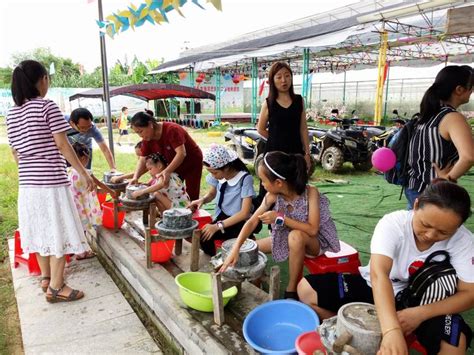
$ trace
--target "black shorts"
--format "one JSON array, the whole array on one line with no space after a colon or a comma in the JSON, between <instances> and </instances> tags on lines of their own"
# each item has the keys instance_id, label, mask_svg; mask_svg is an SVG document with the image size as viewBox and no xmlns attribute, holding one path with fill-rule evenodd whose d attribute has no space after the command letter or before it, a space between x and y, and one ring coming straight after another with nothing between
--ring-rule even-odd
<instances>
[{"instance_id":1,"label":"black shorts","mask_svg":"<svg viewBox=\"0 0 474 355\"><path fill-rule=\"evenodd\" d=\"M417 339L425 348L428 354L438 354L440 349L440 344L442 340L453 346L458 347L461 333L464 333L466 340L466 346L470 347L473 333L469 326L465 322L463 318L458 314L440 316L429 319L421 324L416 330L415 332Z\"/></svg>"},{"instance_id":2,"label":"black shorts","mask_svg":"<svg viewBox=\"0 0 474 355\"><path fill-rule=\"evenodd\" d=\"M119 134L122 135L128 135L129 134L127 129L121 130L119 128Z\"/></svg>"},{"instance_id":3,"label":"black shorts","mask_svg":"<svg viewBox=\"0 0 474 355\"><path fill-rule=\"evenodd\" d=\"M306 275L305 277L308 282L317 293L318 301L318 307L337 313L340 307L348 303L355 302L364 302L373 304L374 302L371 287L369 287L364 279L359 274L337 273L327 273L325 274Z\"/></svg>"},{"instance_id":4,"label":"black shorts","mask_svg":"<svg viewBox=\"0 0 474 355\"><path fill-rule=\"evenodd\" d=\"M308 282L317 293L318 301L318 307L337 313L340 307L348 303L355 302L363 302L374 304L372 290L361 276L357 274L349 274L327 273L329 274L310 275L304 276ZM456 347L459 345L460 334L465 333L467 347L469 347L472 340L472 331L459 314L434 317L424 322L416 329L415 333L419 342L423 345L429 354L437 354L440 348L440 344L442 340Z\"/></svg>"}]
</instances>

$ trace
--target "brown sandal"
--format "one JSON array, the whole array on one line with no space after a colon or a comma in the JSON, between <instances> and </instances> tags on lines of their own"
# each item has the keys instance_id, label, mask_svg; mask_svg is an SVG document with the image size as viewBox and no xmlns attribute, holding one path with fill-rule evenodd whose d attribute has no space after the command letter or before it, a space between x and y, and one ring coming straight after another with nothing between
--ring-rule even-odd
<instances>
[{"instance_id":1,"label":"brown sandal","mask_svg":"<svg viewBox=\"0 0 474 355\"><path fill-rule=\"evenodd\" d=\"M40 286L43 292L47 292L51 278L52 277L44 276L40 278ZM44 285L45 280L46 281L48 281L47 285Z\"/></svg>"},{"instance_id":2,"label":"brown sandal","mask_svg":"<svg viewBox=\"0 0 474 355\"><path fill-rule=\"evenodd\" d=\"M91 250L89 250L85 252L80 254L76 254L75 258L77 259L75 260L81 261L79 260L84 260L96 257L96 254Z\"/></svg>"},{"instance_id":3,"label":"brown sandal","mask_svg":"<svg viewBox=\"0 0 474 355\"><path fill-rule=\"evenodd\" d=\"M64 284L58 289L53 289L52 287L48 286L48 287L51 292L51 294L46 294L46 301L50 303L67 302L75 301L80 299L84 297L84 293L82 291L76 290L74 290L74 288L68 296L58 294L67 285L65 284Z\"/></svg>"}]
</instances>

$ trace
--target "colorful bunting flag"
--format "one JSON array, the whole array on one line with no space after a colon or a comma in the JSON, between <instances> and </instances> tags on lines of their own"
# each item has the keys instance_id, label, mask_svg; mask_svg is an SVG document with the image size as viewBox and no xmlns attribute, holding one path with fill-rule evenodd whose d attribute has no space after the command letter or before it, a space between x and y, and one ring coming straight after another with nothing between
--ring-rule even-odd
<instances>
[{"instance_id":1,"label":"colorful bunting flag","mask_svg":"<svg viewBox=\"0 0 474 355\"><path fill-rule=\"evenodd\" d=\"M188 0L145 0L145 2L141 3L137 6L131 3L126 10L119 11L107 16L104 21L96 21L101 35L107 34L112 38L117 34L125 31L130 28L134 29L141 26L147 21L153 25L168 22L168 19L166 13L174 10L184 17L181 9ZM211 3L217 10L222 11L222 7L221 0L206 0L206 3ZM199 4L199 0L191 0L191 2L202 9L205 8Z\"/></svg>"}]
</instances>

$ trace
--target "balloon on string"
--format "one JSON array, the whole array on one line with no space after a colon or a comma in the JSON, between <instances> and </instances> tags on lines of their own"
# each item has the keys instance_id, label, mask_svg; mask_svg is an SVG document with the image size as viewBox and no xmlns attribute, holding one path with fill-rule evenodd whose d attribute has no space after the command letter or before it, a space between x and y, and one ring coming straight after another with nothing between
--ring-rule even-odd
<instances>
[{"instance_id":1,"label":"balloon on string","mask_svg":"<svg viewBox=\"0 0 474 355\"><path fill-rule=\"evenodd\" d=\"M199 76L194 80L198 83L202 83L204 79L200 76Z\"/></svg>"},{"instance_id":2,"label":"balloon on string","mask_svg":"<svg viewBox=\"0 0 474 355\"><path fill-rule=\"evenodd\" d=\"M391 169L395 166L396 162L396 156L394 152L390 149L385 147L383 147L376 150L372 155L371 159L373 167L381 172L385 172Z\"/></svg>"},{"instance_id":3,"label":"balloon on string","mask_svg":"<svg viewBox=\"0 0 474 355\"><path fill-rule=\"evenodd\" d=\"M179 72L178 75L180 80L182 80L186 79L187 75L187 73L185 72Z\"/></svg>"},{"instance_id":4,"label":"balloon on string","mask_svg":"<svg viewBox=\"0 0 474 355\"><path fill-rule=\"evenodd\" d=\"M225 75L224 73L224 79L227 80L231 80L232 78L231 74L230 73L226 73Z\"/></svg>"}]
</instances>

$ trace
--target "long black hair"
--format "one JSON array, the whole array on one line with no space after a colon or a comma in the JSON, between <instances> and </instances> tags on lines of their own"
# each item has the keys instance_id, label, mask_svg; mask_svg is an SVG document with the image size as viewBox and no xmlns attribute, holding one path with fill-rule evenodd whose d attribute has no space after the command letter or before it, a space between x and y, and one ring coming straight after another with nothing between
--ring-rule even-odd
<instances>
[{"instance_id":1,"label":"long black hair","mask_svg":"<svg viewBox=\"0 0 474 355\"><path fill-rule=\"evenodd\" d=\"M437 75L434 82L425 93L420 104L420 123L424 123L428 121L438 113L441 109L442 101L447 101L451 96L457 86L461 86L467 89L471 89L474 81L473 71L471 67L466 65L461 66L451 65L443 68Z\"/></svg>"},{"instance_id":2,"label":"long black hair","mask_svg":"<svg viewBox=\"0 0 474 355\"><path fill-rule=\"evenodd\" d=\"M32 60L23 61L13 70L11 88L13 99L16 105L20 106L24 104L26 100L38 97L41 94L36 86L38 84L39 80L48 75L48 74L44 66L39 62Z\"/></svg>"},{"instance_id":3,"label":"long black hair","mask_svg":"<svg viewBox=\"0 0 474 355\"><path fill-rule=\"evenodd\" d=\"M156 121L153 116L145 112L138 112L132 117L131 122L131 126L134 127L139 127L143 128L148 126L151 121L155 125Z\"/></svg>"},{"instance_id":4,"label":"long black hair","mask_svg":"<svg viewBox=\"0 0 474 355\"><path fill-rule=\"evenodd\" d=\"M426 205L434 205L442 209L449 209L456 213L461 219L463 224L471 215L471 202L469 194L466 189L452 182L442 179L434 179L425 189L418 198L418 207L422 208Z\"/></svg>"},{"instance_id":5,"label":"long black hair","mask_svg":"<svg viewBox=\"0 0 474 355\"><path fill-rule=\"evenodd\" d=\"M269 89L268 100L270 105L273 105L278 97L278 91L276 87L274 82L274 78L278 71L285 68L289 71L291 75L292 81L291 85L289 89L289 94L293 103L294 99L295 101L295 96L293 84L293 75L292 71L290 67L287 63L283 62L275 62L271 67L269 71L269 77L268 81L269 85Z\"/></svg>"},{"instance_id":6,"label":"long black hair","mask_svg":"<svg viewBox=\"0 0 474 355\"><path fill-rule=\"evenodd\" d=\"M263 167L265 171L265 176L272 182L278 179L286 181L291 189L295 191L300 196L305 190L309 179L308 175L306 162L303 155L299 154L288 154L280 151L268 152L261 161L259 166ZM283 179L272 172L272 170L285 179Z\"/></svg>"}]
</instances>

